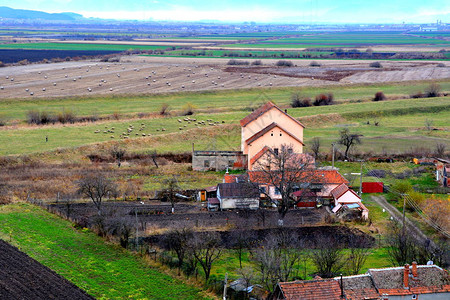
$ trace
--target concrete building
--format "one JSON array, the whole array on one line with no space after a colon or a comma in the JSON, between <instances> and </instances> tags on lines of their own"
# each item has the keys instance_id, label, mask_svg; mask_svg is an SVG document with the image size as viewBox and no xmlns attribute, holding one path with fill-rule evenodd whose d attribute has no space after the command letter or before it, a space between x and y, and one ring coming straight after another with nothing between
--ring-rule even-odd
<instances>
[{"instance_id":1,"label":"concrete building","mask_svg":"<svg viewBox=\"0 0 450 300\"><path fill-rule=\"evenodd\" d=\"M192 166L193 170L198 171L207 171L211 170L216 171L222 171L227 169L245 169L247 161L247 156L240 151L194 151L192 157Z\"/></svg>"}]
</instances>

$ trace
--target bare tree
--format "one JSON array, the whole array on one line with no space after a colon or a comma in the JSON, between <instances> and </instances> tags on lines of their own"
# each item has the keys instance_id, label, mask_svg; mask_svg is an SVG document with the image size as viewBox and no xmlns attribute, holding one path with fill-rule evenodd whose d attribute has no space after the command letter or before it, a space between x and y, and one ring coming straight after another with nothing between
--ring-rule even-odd
<instances>
[{"instance_id":1,"label":"bare tree","mask_svg":"<svg viewBox=\"0 0 450 300\"><path fill-rule=\"evenodd\" d=\"M428 117L425 121L425 127L429 133L430 132L434 129L433 123L434 124L433 120L432 119L428 119Z\"/></svg>"},{"instance_id":2,"label":"bare tree","mask_svg":"<svg viewBox=\"0 0 450 300\"><path fill-rule=\"evenodd\" d=\"M233 242L233 247L237 252L239 260L239 265L241 269L242 267L242 258L244 250L248 248L249 246L249 237L247 231L243 230L234 230L231 234L230 238Z\"/></svg>"},{"instance_id":3,"label":"bare tree","mask_svg":"<svg viewBox=\"0 0 450 300\"><path fill-rule=\"evenodd\" d=\"M174 207L176 200L176 194L179 189L177 177L173 176L163 181L163 185L165 186L164 190L162 192L162 197L164 198L171 203L171 212L174 213Z\"/></svg>"},{"instance_id":4,"label":"bare tree","mask_svg":"<svg viewBox=\"0 0 450 300\"><path fill-rule=\"evenodd\" d=\"M310 148L314 155L314 158L317 160L319 158L320 152L320 145L321 147L320 138L318 137L314 137L311 141L311 143Z\"/></svg>"},{"instance_id":5,"label":"bare tree","mask_svg":"<svg viewBox=\"0 0 450 300\"><path fill-rule=\"evenodd\" d=\"M334 276L339 273L345 263L345 258L342 252L342 248L337 241L332 238L323 238L323 237L317 240L316 248L311 252L310 257L312 262L315 266L317 270L318 275L325 278L330 278Z\"/></svg>"},{"instance_id":6,"label":"bare tree","mask_svg":"<svg viewBox=\"0 0 450 300\"><path fill-rule=\"evenodd\" d=\"M202 232L195 235L189 242L192 253L195 258L202 268L204 272L205 276L205 282L209 282L208 281L213 263L219 258L222 252L221 244L221 240L219 234L215 232Z\"/></svg>"},{"instance_id":7,"label":"bare tree","mask_svg":"<svg viewBox=\"0 0 450 300\"><path fill-rule=\"evenodd\" d=\"M442 143L437 143L436 145L435 152L436 156L441 157L439 158L443 158L445 156L446 148L446 144Z\"/></svg>"},{"instance_id":8,"label":"bare tree","mask_svg":"<svg viewBox=\"0 0 450 300\"><path fill-rule=\"evenodd\" d=\"M110 154L117 162L118 167L122 166L121 165L121 161L125 155L126 151L125 149L120 148L116 145L110 149Z\"/></svg>"},{"instance_id":9,"label":"bare tree","mask_svg":"<svg viewBox=\"0 0 450 300\"><path fill-rule=\"evenodd\" d=\"M245 291L245 299L248 299L249 297L249 291L248 291L251 284L251 283L255 277L256 274L255 273L253 269L253 268L247 266L247 267L241 268L236 270L236 273L241 277L244 282L246 288Z\"/></svg>"},{"instance_id":10,"label":"bare tree","mask_svg":"<svg viewBox=\"0 0 450 300\"><path fill-rule=\"evenodd\" d=\"M283 230L279 230L268 236L260 247L255 250L253 257L256 264L260 272L261 277L261 281L269 292L272 292L277 282L282 281L287 281L291 279L294 271L298 268L298 264L302 258L297 235L289 231Z\"/></svg>"},{"instance_id":11,"label":"bare tree","mask_svg":"<svg viewBox=\"0 0 450 300\"><path fill-rule=\"evenodd\" d=\"M158 167L159 169L159 166L157 162L157 151L155 150L151 150L153 151L149 151L148 154L150 158L151 158L153 162L157 169Z\"/></svg>"},{"instance_id":12,"label":"bare tree","mask_svg":"<svg viewBox=\"0 0 450 300\"><path fill-rule=\"evenodd\" d=\"M361 139L362 135L353 133L352 134L348 128L345 128L340 131L340 137L338 141L338 144L340 144L346 147L345 151L345 155L344 153L346 159L349 159L348 153L352 147L358 144L361 144Z\"/></svg>"},{"instance_id":13,"label":"bare tree","mask_svg":"<svg viewBox=\"0 0 450 300\"><path fill-rule=\"evenodd\" d=\"M193 234L191 229L185 227L178 229L173 229L166 234L165 240L165 244L168 249L175 252L177 256L178 260L178 264L179 272L183 264L186 254L188 250L188 244L190 239L192 239Z\"/></svg>"},{"instance_id":14,"label":"bare tree","mask_svg":"<svg viewBox=\"0 0 450 300\"><path fill-rule=\"evenodd\" d=\"M354 235L350 235L349 249L349 253L347 257L347 261L346 265L347 273L350 275L354 275L359 274L360 271L367 259L370 254L370 249L363 237L358 237Z\"/></svg>"},{"instance_id":15,"label":"bare tree","mask_svg":"<svg viewBox=\"0 0 450 300\"><path fill-rule=\"evenodd\" d=\"M404 265L413 261L416 255L416 250L415 248L416 240L412 238L411 234L407 231L403 229L395 223L393 223L386 237L387 246L387 250L389 257L390 262L395 266L400 265Z\"/></svg>"},{"instance_id":16,"label":"bare tree","mask_svg":"<svg viewBox=\"0 0 450 300\"><path fill-rule=\"evenodd\" d=\"M109 225L108 226L108 233L114 236L118 236L119 238L119 242L122 247L126 249L128 248L130 238L135 228L134 223L130 218L125 217L121 217L119 218L115 218L111 220Z\"/></svg>"},{"instance_id":17,"label":"bare tree","mask_svg":"<svg viewBox=\"0 0 450 300\"><path fill-rule=\"evenodd\" d=\"M116 185L110 180L106 178L101 174L91 174L85 176L80 180L78 182L78 192L84 196L91 199L93 203L97 209L98 215L101 215L102 200L110 194L116 193Z\"/></svg>"},{"instance_id":18,"label":"bare tree","mask_svg":"<svg viewBox=\"0 0 450 300\"><path fill-rule=\"evenodd\" d=\"M293 197L293 192L300 189L309 189L311 184L315 179L316 173L312 171L313 160L312 156L293 153L291 145L284 144L279 148L269 149L255 165L254 170L249 172L250 180L255 184L268 186L265 191L260 191L265 194L269 201L277 206L279 215L278 222L279 226L283 226L284 222L284 218L289 210L293 208L302 199ZM271 187L275 189L275 195L270 191Z\"/></svg>"}]
</instances>

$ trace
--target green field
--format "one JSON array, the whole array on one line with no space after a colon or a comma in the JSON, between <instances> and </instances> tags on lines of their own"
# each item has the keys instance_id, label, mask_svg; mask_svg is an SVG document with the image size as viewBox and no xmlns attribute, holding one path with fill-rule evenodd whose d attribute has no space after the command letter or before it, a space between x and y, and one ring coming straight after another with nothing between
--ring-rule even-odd
<instances>
[{"instance_id":1,"label":"green field","mask_svg":"<svg viewBox=\"0 0 450 300\"><path fill-rule=\"evenodd\" d=\"M216 147L227 147L223 150L239 149L239 138L238 121L248 114L248 110L242 109L237 111L212 113L200 113L193 116L199 120L212 119L221 123L216 126L197 126L195 122L178 122L184 117L171 117L151 119L124 120L103 122L99 124L93 123L65 126L42 126L0 130L0 155L23 154L41 152L63 148L70 148L98 142L115 141L120 140L119 136L122 132L126 132L130 124L136 128L126 143L133 148L144 150L156 149L160 152L185 152L192 148L190 144L194 141L200 151L204 148L211 147L212 139L218 140ZM445 97L428 99L409 99L380 102L347 103L339 105L289 109L291 115L305 122L308 126L305 132L305 138L306 144L313 136L321 137L326 144L330 144L337 136L339 131L345 125L364 135L363 149L370 149L379 151L384 147L391 149L407 149L415 145L421 140L421 146L425 141L432 146L437 142L448 142L450 137L448 133L448 120L450 113L450 99ZM446 129L428 133L424 128L426 119L432 120L435 127ZM135 146L128 142L134 139L139 139ZM103 132L114 127L114 133ZM142 124L146 125L142 131L138 131ZM378 121L380 126L374 126L374 121ZM152 137L142 137L142 132ZM235 125L223 131L219 129ZM185 130L190 130L190 135L185 134ZM97 129L101 133L94 133ZM46 135L49 140L45 142ZM366 124L368 120L372 124Z\"/></svg>"},{"instance_id":2,"label":"green field","mask_svg":"<svg viewBox=\"0 0 450 300\"><path fill-rule=\"evenodd\" d=\"M199 57L223 58L227 58L231 59L236 58L270 58L274 59L289 58L308 58L319 57L322 55L328 55L334 52L324 51L323 52L317 51L270 51L266 50L258 51L252 51L238 50L234 51L226 50L173 50L175 51L165 52L163 56L186 57Z\"/></svg>"},{"instance_id":3,"label":"green field","mask_svg":"<svg viewBox=\"0 0 450 300\"><path fill-rule=\"evenodd\" d=\"M129 252L115 245L105 243L103 239L88 231L75 229L71 223L45 211L40 208L27 204L0 205L0 237L16 246L22 251L67 279L93 296L98 299L204 299L199 289L184 283L167 275L148 265L144 259Z\"/></svg>"},{"instance_id":4,"label":"green field","mask_svg":"<svg viewBox=\"0 0 450 300\"><path fill-rule=\"evenodd\" d=\"M275 39L248 44L243 43L226 45L226 47L244 47L267 48L302 48L345 47L356 47L380 45L439 45L444 47L450 45L450 41L405 34L398 32L344 32L342 33L339 32L335 33L311 33L299 35L296 37L292 37Z\"/></svg>"},{"instance_id":5,"label":"green field","mask_svg":"<svg viewBox=\"0 0 450 300\"><path fill-rule=\"evenodd\" d=\"M171 48L173 47L169 44L160 46L156 45L141 45L119 44L114 44L80 43L61 43L50 42L46 43L24 43L4 44L0 44L0 49L16 49L39 50L68 50L91 51L113 51L140 50L151 50Z\"/></svg>"}]
</instances>

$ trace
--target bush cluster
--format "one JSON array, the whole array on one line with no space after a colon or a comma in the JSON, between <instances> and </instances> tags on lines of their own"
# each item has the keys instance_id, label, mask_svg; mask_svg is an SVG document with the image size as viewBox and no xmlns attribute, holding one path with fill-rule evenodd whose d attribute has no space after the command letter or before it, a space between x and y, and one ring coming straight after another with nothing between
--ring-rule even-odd
<instances>
[{"instance_id":1,"label":"bush cluster","mask_svg":"<svg viewBox=\"0 0 450 300\"><path fill-rule=\"evenodd\" d=\"M249 65L249 62L248 61L238 60L232 59L228 61L227 64L228 65Z\"/></svg>"},{"instance_id":2,"label":"bush cluster","mask_svg":"<svg viewBox=\"0 0 450 300\"><path fill-rule=\"evenodd\" d=\"M292 67L293 65L294 64L290 61L280 60L276 63L276 67L277 66Z\"/></svg>"},{"instance_id":3,"label":"bush cluster","mask_svg":"<svg viewBox=\"0 0 450 300\"><path fill-rule=\"evenodd\" d=\"M31 110L27 112L27 123L30 124L42 125L59 123L64 124L70 123L71 124L78 122L94 122L98 120L98 116L94 115L89 116L77 117L75 113L69 110L63 110L56 113L47 111Z\"/></svg>"},{"instance_id":4,"label":"bush cluster","mask_svg":"<svg viewBox=\"0 0 450 300\"><path fill-rule=\"evenodd\" d=\"M334 97L332 93L328 93L330 94L321 94L317 96L316 97L314 102L313 103L314 106L320 106L329 105L333 105L334 103Z\"/></svg>"},{"instance_id":5,"label":"bush cluster","mask_svg":"<svg viewBox=\"0 0 450 300\"><path fill-rule=\"evenodd\" d=\"M379 91L381 92L378 92L376 93L374 98L373 101L381 101L386 100L386 97L383 92Z\"/></svg>"}]
</instances>

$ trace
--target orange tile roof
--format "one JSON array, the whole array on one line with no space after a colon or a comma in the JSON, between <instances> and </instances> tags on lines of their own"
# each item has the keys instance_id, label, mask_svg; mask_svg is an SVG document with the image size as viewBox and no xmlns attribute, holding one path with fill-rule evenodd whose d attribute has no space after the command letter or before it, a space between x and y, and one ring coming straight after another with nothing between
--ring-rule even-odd
<instances>
[{"instance_id":1,"label":"orange tile roof","mask_svg":"<svg viewBox=\"0 0 450 300\"><path fill-rule=\"evenodd\" d=\"M336 280L330 279L321 279L317 280L300 281L288 282L282 282L278 283L278 286L282 292L285 300L337 300L341 299L341 292L339 284Z\"/></svg>"},{"instance_id":2,"label":"orange tile roof","mask_svg":"<svg viewBox=\"0 0 450 300\"><path fill-rule=\"evenodd\" d=\"M305 126L300 122L286 113L281 109L273 103L269 101L265 104L257 109L247 116L240 121L240 126L244 127L261 116L268 111L273 108L275 108L296 122L300 125L305 128Z\"/></svg>"},{"instance_id":3,"label":"orange tile roof","mask_svg":"<svg viewBox=\"0 0 450 300\"><path fill-rule=\"evenodd\" d=\"M260 158L270 149L270 148L266 146L264 147L256 154L252 157L250 161L250 165L252 165Z\"/></svg>"},{"instance_id":4,"label":"orange tile roof","mask_svg":"<svg viewBox=\"0 0 450 300\"><path fill-rule=\"evenodd\" d=\"M300 170L297 172L294 171L299 179L299 181L304 180L309 180L314 183L329 184L336 184L349 183L338 171L334 170ZM267 173L264 171L248 171L250 181L255 182L263 183L267 183L268 177Z\"/></svg>"}]
</instances>

